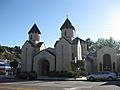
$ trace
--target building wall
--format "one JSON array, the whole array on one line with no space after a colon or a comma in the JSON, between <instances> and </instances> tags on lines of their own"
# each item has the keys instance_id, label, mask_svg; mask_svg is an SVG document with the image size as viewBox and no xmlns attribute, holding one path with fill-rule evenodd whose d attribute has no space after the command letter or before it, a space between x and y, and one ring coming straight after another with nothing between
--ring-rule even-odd
<instances>
[{"instance_id":1,"label":"building wall","mask_svg":"<svg viewBox=\"0 0 120 90\"><path fill-rule=\"evenodd\" d=\"M117 54L117 70L120 74L120 54Z\"/></svg>"},{"instance_id":2,"label":"building wall","mask_svg":"<svg viewBox=\"0 0 120 90\"><path fill-rule=\"evenodd\" d=\"M97 70L100 71L100 62L102 65L102 71L103 69L103 57L106 53L107 54L111 56L111 62L112 66L111 64L112 68L112 72L113 70L113 62L115 62L115 69L117 72L117 54L115 49L114 51L114 49L107 46L106 46L101 49L97 51Z\"/></svg>"},{"instance_id":3,"label":"building wall","mask_svg":"<svg viewBox=\"0 0 120 90\"><path fill-rule=\"evenodd\" d=\"M73 37L74 39L74 33L75 31L74 30L69 28L70 29L67 28L62 30L61 31L61 37L70 38L70 41Z\"/></svg>"},{"instance_id":4,"label":"building wall","mask_svg":"<svg viewBox=\"0 0 120 90\"><path fill-rule=\"evenodd\" d=\"M82 52L80 40L79 42L78 40L77 51L78 60L82 60Z\"/></svg>"},{"instance_id":5,"label":"building wall","mask_svg":"<svg viewBox=\"0 0 120 90\"><path fill-rule=\"evenodd\" d=\"M48 54L48 52L44 50L38 54L34 57L33 68L34 72L35 70L38 76L42 74L41 71L42 71L42 67L40 66L42 66L42 62L43 60L47 60L49 63L49 71L55 71L55 56L50 54L49 52Z\"/></svg>"},{"instance_id":6,"label":"building wall","mask_svg":"<svg viewBox=\"0 0 120 90\"><path fill-rule=\"evenodd\" d=\"M33 47L27 42L23 45L22 49L22 53L21 62L22 71L31 71L32 69L32 61L34 53L34 47Z\"/></svg>"},{"instance_id":7,"label":"building wall","mask_svg":"<svg viewBox=\"0 0 120 90\"><path fill-rule=\"evenodd\" d=\"M82 60L82 53L80 41L77 42L79 43L72 45L72 60L75 60L75 56L77 60Z\"/></svg>"},{"instance_id":8,"label":"building wall","mask_svg":"<svg viewBox=\"0 0 120 90\"><path fill-rule=\"evenodd\" d=\"M40 41L40 34L36 33L30 33L29 36L29 40L32 41Z\"/></svg>"},{"instance_id":9,"label":"building wall","mask_svg":"<svg viewBox=\"0 0 120 90\"><path fill-rule=\"evenodd\" d=\"M71 66L72 56L72 47L70 43L63 38L62 37L55 47L56 59L56 70L59 71L67 71L71 70Z\"/></svg>"}]
</instances>

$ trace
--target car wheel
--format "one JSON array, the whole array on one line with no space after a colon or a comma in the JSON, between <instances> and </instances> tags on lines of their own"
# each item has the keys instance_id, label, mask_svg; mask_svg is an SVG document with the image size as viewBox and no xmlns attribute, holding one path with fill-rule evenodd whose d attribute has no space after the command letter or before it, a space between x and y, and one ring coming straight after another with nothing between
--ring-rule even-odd
<instances>
[{"instance_id":1,"label":"car wheel","mask_svg":"<svg viewBox=\"0 0 120 90\"><path fill-rule=\"evenodd\" d=\"M112 77L108 77L107 79L108 81L112 81L114 79Z\"/></svg>"},{"instance_id":2,"label":"car wheel","mask_svg":"<svg viewBox=\"0 0 120 90\"><path fill-rule=\"evenodd\" d=\"M90 81L94 81L95 80L94 77L90 77L89 79Z\"/></svg>"}]
</instances>

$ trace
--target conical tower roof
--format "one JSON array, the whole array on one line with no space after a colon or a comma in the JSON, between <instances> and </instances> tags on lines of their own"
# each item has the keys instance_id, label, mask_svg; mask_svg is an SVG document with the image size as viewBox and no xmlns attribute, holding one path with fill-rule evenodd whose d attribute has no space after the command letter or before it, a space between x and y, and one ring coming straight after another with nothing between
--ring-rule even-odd
<instances>
[{"instance_id":1,"label":"conical tower roof","mask_svg":"<svg viewBox=\"0 0 120 90\"><path fill-rule=\"evenodd\" d=\"M73 26L68 18L67 18L64 23L61 27L60 30L67 28L71 28L71 29L75 30L74 26Z\"/></svg>"},{"instance_id":2,"label":"conical tower roof","mask_svg":"<svg viewBox=\"0 0 120 90\"><path fill-rule=\"evenodd\" d=\"M32 33L36 33L41 34L41 33L36 24L34 24L28 33L28 34Z\"/></svg>"}]
</instances>

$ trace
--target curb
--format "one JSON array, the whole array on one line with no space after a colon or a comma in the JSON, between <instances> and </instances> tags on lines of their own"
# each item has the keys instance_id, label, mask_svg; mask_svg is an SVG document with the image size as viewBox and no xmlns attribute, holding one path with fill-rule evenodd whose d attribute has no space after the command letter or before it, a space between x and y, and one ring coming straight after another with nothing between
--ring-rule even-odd
<instances>
[{"instance_id":1,"label":"curb","mask_svg":"<svg viewBox=\"0 0 120 90\"><path fill-rule=\"evenodd\" d=\"M84 77L80 78L75 78L77 79L73 78L63 78L65 77L61 78L56 77L52 78L54 77L50 78L46 77L48 78L43 77L45 78L42 77L41 78L37 78L37 80L50 81L86 81L87 80L86 77L82 78Z\"/></svg>"}]
</instances>

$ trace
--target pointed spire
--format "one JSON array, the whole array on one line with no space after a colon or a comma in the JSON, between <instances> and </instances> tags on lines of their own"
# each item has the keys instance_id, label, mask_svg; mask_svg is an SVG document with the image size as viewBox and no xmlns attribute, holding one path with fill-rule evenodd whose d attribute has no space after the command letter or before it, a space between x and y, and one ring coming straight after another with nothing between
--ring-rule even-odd
<instances>
[{"instance_id":1,"label":"pointed spire","mask_svg":"<svg viewBox=\"0 0 120 90\"><path fill-rule=\"evenodd\" d=\"M36 24L34 24L28 33L28 34L32 33L36 33L41 34L41 33Z\"/></svg>"},{"instance_id":2,"label":"pointed spire","mask_svg":"<svg viewBox=\"0 0 120 90\"><path fill-rule=\"evenodd\" d=\"M62 26L61 26L60 30L67 28L73 28L71 29L75 30L74 26L73 26L68 18L67 16L67 18Z\"/></svg>"}]
</instances>

